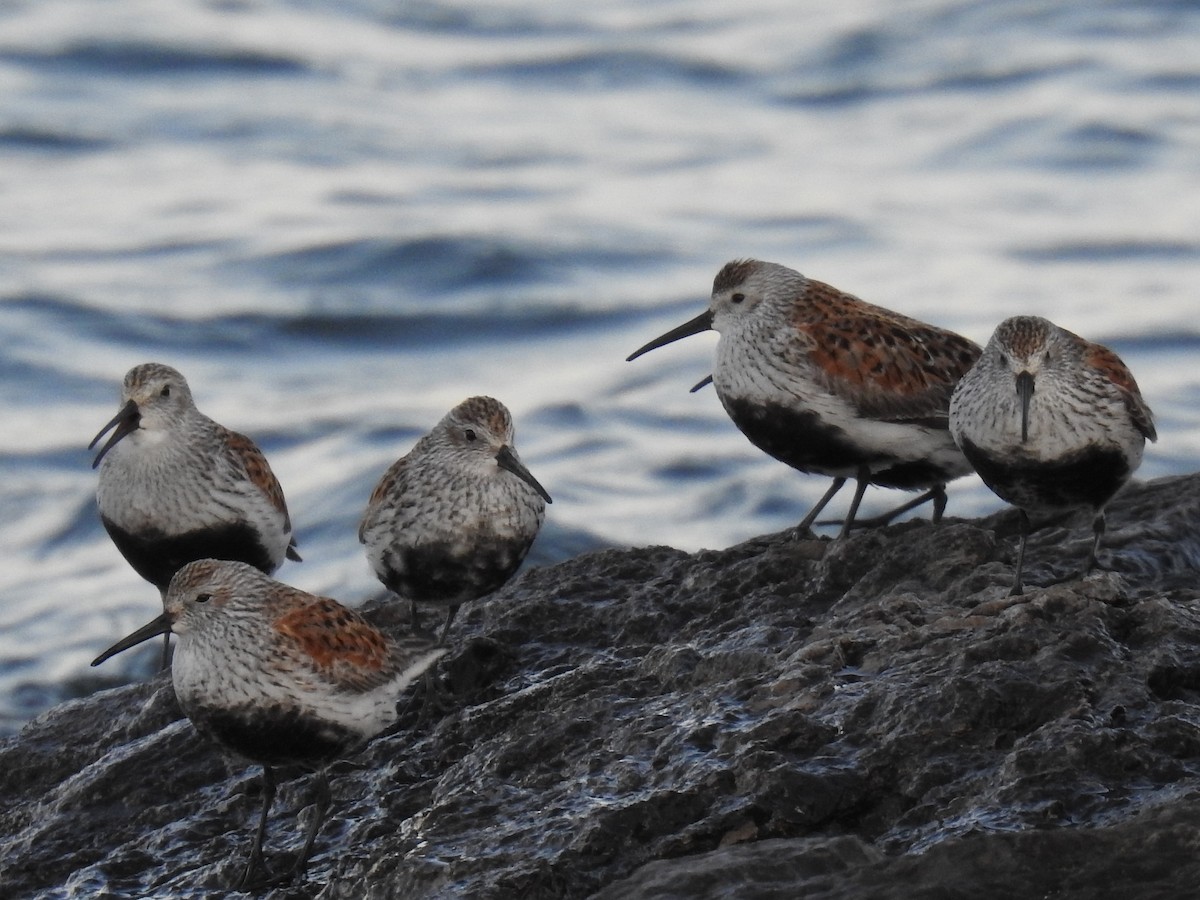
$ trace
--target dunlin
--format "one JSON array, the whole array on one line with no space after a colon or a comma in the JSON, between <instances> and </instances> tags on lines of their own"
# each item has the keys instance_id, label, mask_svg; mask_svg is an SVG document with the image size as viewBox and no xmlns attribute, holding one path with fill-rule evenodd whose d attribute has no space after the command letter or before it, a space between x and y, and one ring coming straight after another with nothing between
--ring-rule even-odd
<instances>
[{"instance_id":1,"label":"dunlin","mask_svg":"<svg viewBox=\"0 0 1200 900\"><path fill-rule=\"evenodd\" d=\"M775 458L803 472L832 476L833 484L798 526L802 534L850 477L857 480L857 488L840 534L851 529L867 484L927 492L873 521L878 524L932 499L935 523L946 508L946 483L972 470L948 433L948 403L956 382L980 355L979 346L961 336L865 302L783 266L753 259L728 262L716 276L707 311L639 348L628 359L710 328L720 333L711 380L728 415L753 444ZM707 377L693 391L710 382Z\"/></svg>"},{"instance_id":2,"label":"dunlin","mask_svg":"<svg viewBox=\"0 0 1200 900\"><path fill-rule=\"evenodd\" d=\"M1104 346L1087 341L1041 317L1019 316L1000 322L976 365L961 379L950 404L950 428L954 437L985 483L1000 497L1020 509L1021 535L1011 594L1020 595L1030 512L1036 515L1082 509L1092 509L1094 538L1085 572L1093 569L1105 528L1104 507L1140 464L1146 439L1157 440L1152 415L1130 371L1116 354Z\"/></svg>"},{"instance_id":3,"label":"dunlin","mask_svg":"<svg viewBox=\"0 0 1200 900\"><path fill-rule=\"evenodd\" d=\"M315 812L291 875L303 873L332 798L325 766L355 749L396 721L397 698L446 650L421 637L391 640L352 610L329 598L312 595L277 582L246 563L206 559L187 564L171 580L163 614L106 650L92 665L157 635L173 631L179 639L171 676L179 703L198 731L240 756L263 766L263 804L246 867L236 887L261 885L262 847L276 785L273 766L295 765L315 772Z\"/></svg>"},{"instance_id":4,"label":"dunlin","mask_svg":"<svg viewBox=\"0 0 1200 900\"><path fill-rule=\"evenodd\" d=\"M521 462L515 450L512 417L504 404L490 397L472 397L455 407L403 457L390 467L374 489L358 531L374 573L387 588L411 602L449 607L441 638L443 642L459 605L494 592L514 574L530 549L543 521L550 496Z\"/></svg>"},{"instance_id":5,"label":"dunlin","mask_svg":"<svg viewBox=\"0 0 1200 900\"><path fill-rule=\"evenodd\" d=\"M91 441L90 450L111 430L112 434L92 462L99 470L97 497L102 522L117 548L138 574L165 593L173 575L181 566L196 559L211 558L244 561L271 575L286 558L299 560L283 492L260 449L247 437L223 427L196 409L187 381L176 369L153 362L132 367L124 378L121 410Z\"/></svg>"}]
</instances>

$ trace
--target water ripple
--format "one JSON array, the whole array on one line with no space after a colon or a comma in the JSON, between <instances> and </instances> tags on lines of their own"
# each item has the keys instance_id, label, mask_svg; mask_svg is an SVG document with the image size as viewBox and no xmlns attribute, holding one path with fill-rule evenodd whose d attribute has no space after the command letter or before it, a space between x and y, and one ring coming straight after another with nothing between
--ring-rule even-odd
<instances>
[{"instance_id":1,"label":"water ripple","mask_svg":"<svg viewBox=\"0 0 1200 900\"><path fill-rule=\"evenodd\" d=\"M37 153L54 152L78 152L102 150L113 146L113 142L99 138L71 132L33 126L10 126L0 129L0 148Z\"/></svg>"},{"instance_id":2,"label":"water ripple","mask_svg":"<svg viewBox=\"0 0 1200 900\"><path fill-rule=\"evenodd\" d=\"M476 286L510 286L531 283L569 274L582 268L605 267L626 268L646 264L658 258L651 249L631 250L609 249L599 246L584 248L557 248L547 245L528 245L486 237L446 235L407 239L369 238L327 243L250 259L239 264L256 270L285 286L332 285L341 286L382 285L393 291L400 285L406 292L452 292Z\"/></svg>"},{"instance_id":3,"label":"water ripple","mask_svg":"<svg viewBox=\"0 0 1200 900\"><path fill-rule=\"evenodd\" d=\"M32 67L66 68L96 74L117 74L129 76L194 76L235 75L241 77L269 75L293 75L308 72L309 66L299 58L243 48L219 47L133 40L96 40L70 43L55 50L10 50L1 55L0 59Z\"/></svg>"},{"instance_id":4,"label":"water ripple","mask_svg":"<svg viewBox=\"0 0 1200 900\"><path fill-rule=\"evenodd\" d=\"M488 79L503 78L535 81L541 85L562 89L610 89L645 85L652 82L676 82L695 88L733 87L743 82L746 76L741 71L715 61L654 52L618 49L614 50L588 50L540 59L512 60L496 64L476 66L464 70L467 74Z\"/></svg>"},{"instance_id":5,"label":"water ripple","mask_svg":"<svg viewBox=\"0 0 1200 900\"><path fill-rule=\"evenodd\" d=\"M1132 238L1125 240L1106 240L1063 242L1037 246L1015 247L1008 252L1011 257L1020 261L1042 263L1120 263L1142 261L1164 260L1180 262L1200 258L1200 243L1180 241L1164 241Z\"/></svg>"}]
</instances>

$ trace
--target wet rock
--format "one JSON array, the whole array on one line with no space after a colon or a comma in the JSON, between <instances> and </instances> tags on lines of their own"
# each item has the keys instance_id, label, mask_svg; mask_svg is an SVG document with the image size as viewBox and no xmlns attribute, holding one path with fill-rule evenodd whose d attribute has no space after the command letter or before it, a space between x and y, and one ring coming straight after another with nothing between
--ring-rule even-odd
<instances>
[{"instance_id":1,"label":"wet rock","mask_svg":"<svg viewBox=\"0 0 1200 900\"><path fill-rule=\"evenodd\" d=\"M1078 579L1091 535L1086 519L1052 524L1030 539L1025 597L1007 597L1015 548L1012 511L978 521L909 522L837 542L798 539L785 533L693 555L663 547L601 551L526 572L491 600L463 608L435 692L413 697L397 727L333 770L335 815L322 831L306 881L268 891L270 897L910 898L915 897L1185 897L1200 883L1200 485L1199 475L1133 485L1111 506L1103 570ZM257 807L257 768L226 760L182 719L165 675L58 706L0 746L0 896L207 897L237 877ZM280 869L299 851L309 798L306 776L282 784L267 844L268 862ZM402 627L391 607L367 608L388 627Z\"/></svg>"}]
</instances>

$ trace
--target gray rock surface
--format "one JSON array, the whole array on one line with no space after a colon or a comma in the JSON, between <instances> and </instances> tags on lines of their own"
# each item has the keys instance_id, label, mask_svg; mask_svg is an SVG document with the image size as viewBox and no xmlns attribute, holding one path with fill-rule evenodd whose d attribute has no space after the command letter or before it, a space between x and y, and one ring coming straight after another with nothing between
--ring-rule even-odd
<instances>
[{"instance_id":1,"label":"gray rock surface","mask_svg":"<svg viewBox=\"0 0 1200 900\"><path fill-rule=\"evenodd\" d=\"M268 891L268 897L673 898L1156 898L1200 896L1200 474L1130 486L1111 506L1103 572L1076 579L1091 534L1086 518L1040 530L1030 542L1026 597L1008 598L1017 517L1010 510L980 521L911 522L833 542L781 534L691 555L664 547L592 552L555 566L530 569L493 598L464 608L439 673L441 697L415 699L394 730L333 770L334 816L321 833L307 881ZM226 759L180 716L166 675L57 706L0 746L0 897L204 897L220 895L239 871L257 807L257 768ZM299 850L309 783L302 775L282 785L267 844L268 863L280 867ZM367 611L386 627L398 627L399 605L373 604Z\"/></svg>"}]
</instances>

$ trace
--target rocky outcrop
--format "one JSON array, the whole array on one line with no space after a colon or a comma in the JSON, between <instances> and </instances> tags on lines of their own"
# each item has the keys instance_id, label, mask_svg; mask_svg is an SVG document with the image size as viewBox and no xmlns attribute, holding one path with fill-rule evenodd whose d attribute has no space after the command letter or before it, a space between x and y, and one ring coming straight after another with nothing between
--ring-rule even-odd
<instances>
[{"instance_id":1,"label":"rocky outcrop","mask_svg":"<svg viewBox=\"0 0 1200 900\"><path fill-rule=\"evenodd\" d=\"M911 522L833 542L779 534L693 555L663 547L595 552L527 572L488 601L464 607L438 674L439 693L413 697L397 727L333 770L334 815L321 834L306 881L269 890L271 897L667 898L1187 897L1200 887L1200 475L1132 485L1111 506L1103 571L1076 579L1091 534L1086 520L1045 528L1031 538L1024 597L1006 597L1015 547L1015 512L977 521ZM0 746L0 896L208 897L220 893L239 871L257 808L257 768L226 760L181 717L165 674L56 707ZM283 784L267 841L268 863L279 869L299 850L308 799L306 776ZM389 628L401 605L371 604L368 612Z\"/></svg>"}]
</instances>

